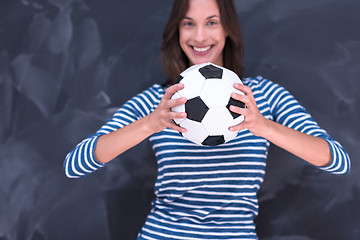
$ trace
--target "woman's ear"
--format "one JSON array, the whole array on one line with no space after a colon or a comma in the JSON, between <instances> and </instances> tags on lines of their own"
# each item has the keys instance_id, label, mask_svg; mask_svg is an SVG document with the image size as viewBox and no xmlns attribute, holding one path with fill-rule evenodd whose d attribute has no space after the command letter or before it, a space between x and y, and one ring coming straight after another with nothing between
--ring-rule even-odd
<instances>
[{"instance_id":1,"label":"woman's ear","mask_svg":"<svg viewBox=\"0 0 360 240\"><path fill-rule=\"evenodd\" d=\"M229 37L228 31L224 28L224 24L223 26L224 38L227 39L225 38Z\"/></svg>"},{"instance_id":2,"label":"woman's ear","mask_svg":"<svg viewBox=\"0 0 360 240\"><path fill-rule=\"evenodd\" d=\"M229 35L227 31L225 29L224 31L224 35L225 39L229 37Z\"/></svg>"}]
</instances>

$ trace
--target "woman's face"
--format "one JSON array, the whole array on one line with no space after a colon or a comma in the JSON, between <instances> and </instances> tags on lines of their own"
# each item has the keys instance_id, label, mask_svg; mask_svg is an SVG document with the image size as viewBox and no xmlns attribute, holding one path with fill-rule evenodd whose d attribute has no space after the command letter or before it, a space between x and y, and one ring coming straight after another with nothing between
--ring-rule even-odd
<instances>
[{"instance_id":1,"label":"woman's face","mask_svg":"<svg viewBox=\"0 0 360 240\"><path fill-rule=\"evenodd\" d=\"M182 49L190 61L190 65L211 62L218 65L223 66L223 51L227 34L223 28L220 19L220 13L216 0L190 0L190 6L184 18L180 23L179 28L179 42Z\"/></svg>"}]
</instances>

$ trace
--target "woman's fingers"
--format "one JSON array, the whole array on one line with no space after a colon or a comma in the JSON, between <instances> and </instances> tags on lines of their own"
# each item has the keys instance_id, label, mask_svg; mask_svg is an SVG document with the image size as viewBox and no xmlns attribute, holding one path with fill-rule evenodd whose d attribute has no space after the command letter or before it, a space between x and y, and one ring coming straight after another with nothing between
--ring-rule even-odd
<instances>
[{"instance_id":1,"label":"woman's fingers","mask_svg":"<svg viewBox=\"0 0 360 240\"><path fill-rule=\"evenodd\" d=\"M170 111L168 115L168 118L172 120L175 119L179 119L186 118L187 114L184 112L174 112Z\"/></svg>"},{"instance_id":2,"label":"woman's fingers","mask_svg":"<svg viewBox=\"0 0 360 240\"><path fill-rule=\"evenodd\" d=\"M168 127L176 131L181 132L186 132L186 129L184 128L179 126L173 122L171 123L170 123Z\"/></svg>"},{"instance_id":3,"label":"woman's fingers","mask_svg":"<svg viewBox=\"0 0 360 240\"><path fill-rule=\"evenodd\" d=\"M249 110L246 108L242 108L237 106L231 105L230 108L231 111L240 115L243 115L244 117L248 114Z\"/></svg>"},{"instance_id":4,"label":"woman's fingers","mask_svg":"<svg viewBox=\"0 0 360 240\"><path fill-rule=\"evenodd\" d=\"M251 95L252 97L252 92L251 88L245 85L238 83L236 83L232 86L238 90L242 92L246 95Z\"/></svg>"},{"instance_id":5,"label":"woman's fingers","mask_svg":"<svg viewBox=\"0 0 360 240\"><path fill-rule=\"evenodd\" d=\"M182 98L172 99L168 100L167 105L168 108L172 108L179 105L185 104L187 100L185 97L180 97Z\"/></svg>"},{"instance_id":6,"label":"woman's fingers","mask_svg":"<svg viewBox=\"0 0 360 240\"><path fill-rule=\"evenodd\" d=\"M236 131L244 129L248 129L252 134L256 135L264 129L264 124L266 123L265 119L259 110L252 92L251 88L247 86L240 84L234 84L234 87L238 90L245 94L232 93L231 97L239 101L243 102L246 106L246 108L243 108L235 106L230 106L230 110L235 113L243 115L245 119L242 123L236 125L229 128L230 131Z\"/></svg>"},{"instance_id":7,"label":"woman's fingers","mask_svg":"<svg viewBox=\"0 0 360 240\"><path fill-rule=\"evenodd\" d=\"M251 104L252 100L249 96L236 93L232 93L231 95L231 99L232 98L238 101L242 102L246 105L247 105Z\"/></svg>"},{"instance_id":8,"label":"woman's fingers","mask_svg":"<svg viewBox=\"0 0 360 240\"><path fill-rule=\"evenodd\" d=\"M187 100L183 97L175 99L171 99L172 96L178 91L184 88L184 84L180 83L171 86L167 89L163 97L162 102L163 106L168 109L170 109L176 106L180 105L185 104Z\"/></svg>"},{"instance_id":9,"label":"woman's fingers","mask_svg":"<svg viewBox=\"0 0 360 240\"><path fill-rule=\"evenodd\" d=\"M184 132L187 130L178 126L174 123L173 119L179 119L184 118L187 116L185 112L174 112L171 110L172 108L186 103L186 98L171 99L172 96L179 90L183 89L184 85L182 84L176 84L169 87L166 91L157 108L150 114L152 119L155 124L157 131L163 130L168 127L177 131Z\"/></svg>"},{"instance_id":10,"label":"woman's fingers","mask_svg":"<svg viewBox=\"0 0 360 240\"><path fill-rule=\"evenodd\" d=\"M165 92L164 96L166 99L170 99L174 93L184 88L184 84L182 83L177 83L179 84L175 84L167 88L166 92Z\"/></svg>"}]
</instances>

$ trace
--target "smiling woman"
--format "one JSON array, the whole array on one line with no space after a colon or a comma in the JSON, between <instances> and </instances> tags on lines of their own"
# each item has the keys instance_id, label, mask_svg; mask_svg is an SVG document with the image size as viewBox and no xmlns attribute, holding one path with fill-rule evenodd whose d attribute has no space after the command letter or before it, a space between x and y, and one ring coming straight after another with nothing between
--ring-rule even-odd
<instances>
[{"instance_id":1,"label":"smiling woman","mask_svg":"<svg viewBox=\"0 0 360 240\"><path fill-rule=\"evenodd\" d=\"M85 176L104 166L109 161L148 138L157 158L158 174L154 190L156 196L153 201L152 208L137 239L258 239L254 220L258 213L258 205L257 194L264 178L269 145L272 143L310 163L319 169L336 174L346 174L350 168L350 160L346 152L338 142L333 139L313 120L311 116L287 90L275 83L262 77L250 78L243 78L243 84L233 84L235 88L244 94L233 92L231 98L245 103L246 108L241 108L231 105L230 109L234 114L244 115L244 121L228 129L232 131L239 131L235 138L221 145L208 147L194 144L178 134L187 130L175 124L173 120L187 117L186 112L172 112L172 108L184 104L188 99L183 98L171 99L174 93L184 88L184 84L174 84L180 72L195 64L210 62L229 68L241 76L243 68L242 61L242 43L239 25L233 2L229 0L175 0L173 10L165 30L162 48L164 68L168 74L168 80L163 86L156 84L126 102L103 127L80 143L67 155L64 166L66 175L73 178Z\"/></svg>"},{"instance_id":2,"label":"smiling woman","mask_svg":"<svg viewBox=\"0 0 360 240\"><path fill-rule=\"evenodd\" d=\"M181 1L175 1L173 7L170 17L164 31L162 47L161 46L164 71L168 74L168 78L164 85L170 85L175 84L180 73L191 65L191 61L194 64L204 62L216 62L221 66L231 69L241 77L244 69L242 57L243 53L243 45L240 26L233 2L234 1L201 1L203 0L196 1L185 0Z\"/></svg>"}]
</instances>

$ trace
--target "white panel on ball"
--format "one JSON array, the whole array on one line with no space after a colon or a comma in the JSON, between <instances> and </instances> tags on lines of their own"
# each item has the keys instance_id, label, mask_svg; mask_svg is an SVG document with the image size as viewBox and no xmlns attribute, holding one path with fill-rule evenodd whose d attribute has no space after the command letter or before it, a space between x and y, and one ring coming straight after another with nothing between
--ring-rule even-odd
<instances>
[{"instance_id":1,"label":"white panel on ball","mask_svg":"<svg viewBox=\"0 0 360 240\"><path fill-rule=\"evenodd\" d=\"M185 128L191 130L183 133L182 134L183 136L189 140L201 145L202 143L208 135L207 131L205 130L203 125L199 122L193 121L189 119L184 119L181 124L181 126ZM196 129L196 131L193 131L193 129Z\"/></svg>"},{"instance_id":2,"label":"white panel on ball","mask_svg":"<svg viewBox=\"0 0 360 240\"><path fill-rule=\"evenodd\" d=\"M228 129L228 128L233 120L233 119L229 111L224 107L222 108L210 108L209 110L202 121L202 123L204 126L209 135L223 135Z\"/></svg>"},{"instance_id":3,"label":"white panel on ball","mask_svg":"<svg viewBox=\"0 0 360 240\"><path fill-rule=\"evenodd\" d=\"M198 96L205 82L205 78L197 71L190 72L192 73L187 74L187 77L184 77L180 82L184 84L184 88L178 91L178 93L182 96L188 98L186 99L191 99Z\"/></svg>"},{"instance_id":4,"label":"white panel on ball","mask_svg":"<svg viewBox=\"0 0 360 240\"><path fill-rule=\"evenodd\" d=\"M236 83L238 83L242 84L241 80L239 78L236 73L235 73L231 71L224 71L223 74L223 78L222 78L224 82L228 87L231 91L232 92L233 92L244 95L244 93L238 90L232 86Z\"/></svg>"},{"instance_id":5,"label":"white panel on ball","mask_svg":"<svg viewBox=\"0 0 360 240\"><path fill-rule=\"evenodd\" d=\"M238 131L231 131L227 130L223 135L224 135L225 142L227 142L232 139L236 137L238 133Z\"/></svg>"},{"instance_id":6,"label":"white panel on ball","mask_svg":"<svg viewBox=\"0 0 360 240\"><path fill-rule=\"evenodd\" d=\"M229 88L225 85L223 80L221 79L207 79L204 85L200 94L200 97L209 108L216 108L225 107L227 104L229 100L230 96L231 93Z\"/></svg>"}]
</instances>

